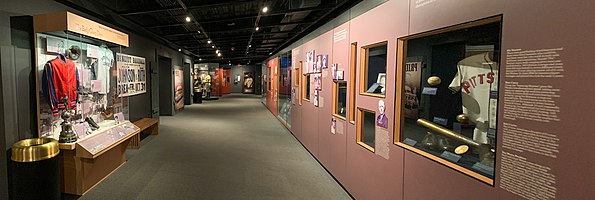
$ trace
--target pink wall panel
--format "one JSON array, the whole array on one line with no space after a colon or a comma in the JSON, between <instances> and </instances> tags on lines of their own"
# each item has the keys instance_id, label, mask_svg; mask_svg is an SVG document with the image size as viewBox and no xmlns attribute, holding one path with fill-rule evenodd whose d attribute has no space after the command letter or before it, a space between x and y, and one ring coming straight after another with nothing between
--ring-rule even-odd
<instances>
[{"instance_id":1,"label":"pink wall panel","mask_svg":"<svg viewBox=\"0 0 595 200\"><path fill-rule=\"evenodd\" d=\"M514 1L510 0L500 1L411 0L407 1L391 0L308 42L293 50L293 64L305 61L305 53L315 49L317 54L329 54L329 64L339 63L339 69L345 71L345 79L349 82L349 46L353 41L358 43L357 61L358 69L356 86L359 86L360 47L388 40L387 81L386 98L356 95L356 106L376 111L380 99L385 100L386 114L389 118L389 159L382 157L356 144L356 126L348 122L342 121L345 125L344 135L330 133L332 90L330 72L324 80L322 94L324 106L320 108L314 107L313 103L304 101L302 106L293 106L292 111L292 132L343 185L357 199L523 199L500 188L500 162L503 151L513 151L502 147L504 82L509 81L523 81L528 84L551 84L562 88L558 104L561 108L559 115L562 121L545 124L523 120L517 122L537 130L551 131L559 137L560 151L555 159L542 157L528 153L513 152L542 165L548 166L556 177L557 199L595 199L595 193L592 189L595 185L595 160L592 155L587 153L595 143L591 133L593 129L585 124L590 124L595 115L595 107L591 105L595 100L595 87L590 87L584 82L592 77L592 65L595 61L595 46L595 23L587 22L594 16L595 2L586 0L567 1ZM560 80L542 79L522 80L505 77L506 65L502 64L500 82L500 96L495 187L417 154L392 144L395 110L396 54L396 38L493 16L499 14L503 16L501 63L506 63L506 49L527 49L564 48L560 56L565 66L565 78ZM333 43L333 34L344 29L348 31L346 40ZM422 6L419 2L427 2Z\"/></svg>"},{"instance_id":2,"label":"pink wall panel","mask_svg":"<svg viewBox=\"0 0 595 200\"><path fill-rule=\"evenodd\" d=\"M305 44L308 46L313 45L311 46L315 51L316 55L328 55L329 68L322 70L322 90L320 91L321 97L321 106L317 108L319 115L319 125L318 129L319 137L319 146L318 157L319 161L323 163L328 170L337 172L336 176L340 176L338 171L343 171L344 167L345 149L345 139L344 135L333 135L330 131L332 112L332 81L331 65L335 62L333 58L333 31L329 31L321 35L314 40L312 44Z\"/></svg>"},{"instance_id":3,"label":"pink wall panel","mask_svg":"<svg viewBox=\"0 0 595 200\"><path fill-rule=\"evenodd\" d=\"M404 172L405 183L403 189L405 191L403 199L439 199L443 200L452 199L474 199L489 200L498 199L493 186L485 184L473 178L421 156L415 153L409 151L405 151L404 168Z\"/></svg>"},{"instance_id":4,"label":"pink wall panel","mask_svg":"<svg viewBox=\"0 0 595 200\"><path fill-rule=\"evenodd\" d=\"M502 13L502 9L506 1L477 0L470 1L448 0L431 0L419 1L420 3L416 3L416 0L411 0L410 9L411 15L410 34L414 34L436 29L437 28L449 26L467 22L471 20L476 20L500 14ZM424 2L431 2L426 4L421 4Z\"/></svg>"},{"instance_id":5,"label":"pink wall panel","mask_svg":"<svg viewBox=\"0 0 595 200\"><path fill-rule=\"evenodd\" d=\"M383 100L386 106L386 110L385 114L389 117L389 127L384 131L388 132L389 142L384 144L377 140L376 146L388 145L389 151L389 159L386 159L369 151L356 143L356 129L355 125L350 124L349 133L347 139L347 161L346 170L349 175L347 183L348 190L357 198L366 199L401 199L402 195L402 160L403 150L392 144L393 138L394 100L394 85L389 83L395 83L396 43L396 38L407 34L408 18L408 2L404 1L389 1L351 20L349 37L350 43L354 42L358 43L357 81L355 86L359 86L360 64L360 47L384 41L388 41L387 64L387 79L386 98L371 97L359 95L359 88L357 88L356 103L356 108L360 107L372 110L378 114L378 101Z\"/></svg>"},{"instance_id":6,"label":"pink wall panel","mask_svg":"<svg viewBox=\"0 0 595 200\"><path fill-rule=\"evenodd\" d=\"M310 83L305 83L311 85L310 96L310 101L303 101L302 110L302 132L300 136L302 142L309 150L313 155L318 156L319 132L319 121L321 117L319 114L319 109L313 105L313 100L314 94L313 81L313 77L310 78ZM304 68L306 68L306 52L313 50L318 54L318 48L317 42L322 42L320 38L316 38L311 41L300 46L301 52L301 56L296 60L291 62L304 61Z\"/></svg>"},{"instance_id":7,"label":"pink wall panel","mask_svg":"<svg viewBox=\"0 0 595 200\"><path fill-rule=\"evenodd\" d=\"M299 104L300 99L299 95L298 97L295 97L296 103L292 104L291 111L291 130L292 134L294 134L296 138L300 139L301 138L302 126L302 110L300 105ZM296 48L292 50L292 69L295 69L299 67L299 62L302 54L299 48ZM292 78L292 87L294 87L296 91L296 95L298 95L301 89L301 88L295 86L296 78L299 79L300 87L303 83L301 81L301 74L298 74L298 71L293 70L292 74L294 74L294 78Z\"/></svg>"},{"instance_id":8,"label":"pink wall panel","mask_svg":"<svg viewBox=\"0 0 595 200\"><path fill-rule=\"evenodd\" d=\"M506 49L538 49L563 48L560 54L560 58L564 63L564 78L554 79L527 79L511 78L500 76L506 80L500 82L502 89L505 81L517 81L524 84L543 84L552 85L561 89L560 96L556 103L560 108L558 115L561 120L547 123L538 123L526 120L516 120L516 123L533 130L546 131L557 135L559 139L559 152L556 158L551 158L527 152L520 153L506 148L501 148L503 143L499 141L498 161L502 158L501 151L510 152L525 157L532 162L552 168L550 173L556 176L557 199L595 199L595 158L590 152L595 142L594 129L591 125L595 114L595 107L592 102L595 102L595 87L581 87L587 80L593 77L593 69L595 46L595 24L591 21L595 16L595 2L588 0L564 1L516 1L508 0L504 9L503 44L502 63L506 63ZM519 197L500 189L502 199ZM503 127L503 122L508 122L512 120L499 120L499 127ZM500 177L500 169L496 168L496 176ZM498 140L502 141L502 134L498 133ZM503 112L499 112L499 118L503 119ZM499 107L503 107L502 100ZM497 187L501 183L497 180ZM501 74L506 72L502 70Z\"/></svg>"}]
</instances>

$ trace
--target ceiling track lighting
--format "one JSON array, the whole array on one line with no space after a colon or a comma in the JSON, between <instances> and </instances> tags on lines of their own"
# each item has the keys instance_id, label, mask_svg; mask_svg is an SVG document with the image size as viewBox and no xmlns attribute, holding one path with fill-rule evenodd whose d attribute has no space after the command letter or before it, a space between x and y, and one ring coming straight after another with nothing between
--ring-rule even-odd
<instances>
[{"instance_id":1,"label":"ceiling track lighting","mask_svg":"<svg viewBox=\"0 0 595 200\"><path fill-rule=\"evenodd\" d=\"M255 30L258 31L259 29L259 27L256 27Z\"/></svg>"},{"instance_id":2,"label":"ceiling track lighting","mask_svg":"<svg viewBox=\"0 0 595 200\"><path fill-rule=\"evenodd\" d=\"M210 44L213 42L210 40L208 40L207 43Z\"/></svg>"},{"instance_id":3,"label":"ceiling track lighting","mask_svg":"<svg viewBox=\"0 0 595 200\"><path fill-rule=\"evenodd\" d=\"M185 18L186 22L190 22L191 20L192 19L188 16Z\"/></svg>"},{"instance_id":4,"label":"ceiling track lighting","mask_svg":"<svg viewBox=\"0 0 595 200\"><path fill-rule=\"evenodd\" d=\"M263 6L262 12L265 13L268 11L268 7L266 5L264 8Z\"/></svg>"}]
</instances>

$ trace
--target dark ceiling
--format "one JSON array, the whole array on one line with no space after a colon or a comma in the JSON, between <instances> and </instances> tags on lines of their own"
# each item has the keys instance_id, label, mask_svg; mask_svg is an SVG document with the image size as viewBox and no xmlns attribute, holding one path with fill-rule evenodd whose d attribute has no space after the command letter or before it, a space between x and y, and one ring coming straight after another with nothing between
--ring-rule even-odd
<instances>
[{"instance_id":1,"label":"dark ceiling","mask_svg":"<svg viewBox=\"0 0 595 200\"><path fill-rule=\"evenodd\" d=\"M104 0L100 1L88 0L57 0L57 1L107 21L127 28L139 34L151 37L173 48L179 48L185 53L194 57L197 62L208 62L242 64L252 64L261 62L272 54L276 53L362 0L192 0ZM264 7L268 8L268 12L263 12ZM222 56L216 55L218 49Z\"/></svg>"}]
</instances>

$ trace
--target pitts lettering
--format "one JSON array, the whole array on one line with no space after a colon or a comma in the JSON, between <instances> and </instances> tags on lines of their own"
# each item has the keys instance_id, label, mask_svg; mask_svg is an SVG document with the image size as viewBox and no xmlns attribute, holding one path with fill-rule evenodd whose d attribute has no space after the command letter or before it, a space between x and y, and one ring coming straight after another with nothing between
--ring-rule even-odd
<instances>
[{"instance_id":1,"label":"pitts lettering","mask_svg":"<svg viewBox=\"0 0 595 200\"><path fill-rule=\"evenodd\" d=\"M496 75L492 72L490 72L486 74L478 74L480 75L470 77L469 79L462 82L461 85L462 87L468 95L470 92L469 88L474 88L478 86L478 84L480 85L485 83L492 84L494 81L494 75Z\"/></svg>"}]
</instances>

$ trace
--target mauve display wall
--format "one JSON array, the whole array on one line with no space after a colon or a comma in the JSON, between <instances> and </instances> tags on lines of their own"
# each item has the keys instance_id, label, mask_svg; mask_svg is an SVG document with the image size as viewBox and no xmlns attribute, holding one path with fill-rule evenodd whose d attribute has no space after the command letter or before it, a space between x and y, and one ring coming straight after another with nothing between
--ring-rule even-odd
<instances>
[{"instance_id":1,"label":"mauve display wall","mask_svg":"<svg viewBox=\"0 0 595 200\"><path fill-rule=\"evenodd\" d=\"M300 61L306 62L306 52L315 50L317 54L329 54L329 64L339 63L339 70L345 71L345 80L349 82L350 43L357 42L356 106L378 112L378 100L384 100L390 124L387 130L376 132L376 149L388 145L388 155L379 155L364 148L356 143L356 125L338 118L336 126L344 126L343 133L331 134L330 121L332 117L332 77L324 72L321 95L322 107L315 107L312 102L303 101L303 106L296 105L292 107L291 131L340 183L357 199L531 199L595 199L595 158L588 147L595 145L595 138L589 120L595 117L594 88L586 84L593 73L595 34L595 24L588 21L595 16L595 2L586 0L566 1L500 1L412 0L408 1L390 0L308 41L301 42L292 48L292 67L298 67ZM394 144L395 95L400 95L395 87L395 81L402 81L396 76L397 66L397 39L402 37L490 17L502 15L502 33L501 37L499 95L495 177L493 186L418 154L402 148ZM505 117L505 102L513 101L517 96L504 94L513 92L512 83L523 85L533 85L550 86L560 91L554 95L553 102L560 112L552 114L554 119L547 123L529 119L515 119L509 116ZM359 95L360 47L384 41L388 41L386 98L382 98ZM553 78L514 77L506 74L513 61L506 58L525 50L549 51L555 53L563 70L561 77ZM512 132L504 127L505 123L515 125L528 131L549 133L553 140L542 145L554 144L552 157L511 148L511 139L503 139ZM503 169L502 158L511 155L525 160L506 164L509 169ZM552 182L537 188L529 188L544 179L543 175L550 177ZM532 137L520 137L516 142L544 142ZM520 183L512 185L501 179L511 176ZM336 39L342 31L348 32L346 39ZM530 174L535 180L520 178L524 174ZM379 140L379 136L389 138L388 142ZM533 112L519 108L518 112ZM528 168L524 173L518 169ZM540 173L536 166L542 166Z\"/></svg>"},{"instance_id":2,"label":"mauve display wall","mask_svg":"<svg viewBox=\"0 0 595 200\"><path fill-rule=\"evenodd\" d=\"M275 58L270 60L267 62L268 73L269 73L266 78L270 81L270 87L267 86L267 91L264 91L267 93L266 98L266 104L269 109L274 115L278 115L278 84L279 58Z\"/></svg>"}]
</instances>

